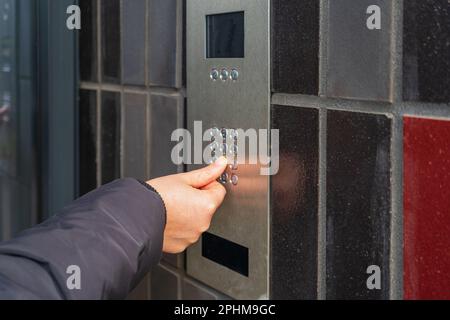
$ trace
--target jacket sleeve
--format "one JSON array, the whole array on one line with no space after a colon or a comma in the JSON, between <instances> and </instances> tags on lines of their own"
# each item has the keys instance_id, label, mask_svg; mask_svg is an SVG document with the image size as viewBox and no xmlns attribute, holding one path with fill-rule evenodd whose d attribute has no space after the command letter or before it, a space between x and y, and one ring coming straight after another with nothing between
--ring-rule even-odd
<instances>
[{"instance_id":1,"label":"jacket sleeve","mask_svg":"<svg viewBox=\"0 0 450 320\"><path fill-rule=\"evenodd\" d=\"M66 208L62 212L43 223L22 233L15 239L0 244L0 299L124 299L128 294L161 258L163 237L166 220L165 206L160 196L150 186L133 179L124 179L115 181L96 190L77 200Z\"/></svg>"}]
</instances>

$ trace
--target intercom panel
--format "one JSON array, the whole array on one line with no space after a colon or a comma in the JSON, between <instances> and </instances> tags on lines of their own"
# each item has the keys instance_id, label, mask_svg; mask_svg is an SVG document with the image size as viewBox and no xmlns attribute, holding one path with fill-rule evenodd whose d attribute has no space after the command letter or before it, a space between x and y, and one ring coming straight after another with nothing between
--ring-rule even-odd
<instances>
[{"instance_id":1,"label":"intercom panel","mask_svg":"<svg viewBox=\"0 0 450 320\"><path fill-rule=\"evenodd\" d=\"M187 4L187 125L191 133L198 129L199 123L212 139L203 142L203 148L212 148L212 158L225 155L229 161L228 169L219 180L227 189L226 199L214 218L210 229L197 244L187 251L187 271L189 275L234 298L241 299L264 299L269 297L269 176L261 174L263 165L258 155L250 144L255 142L251 133L259 133L261 129L269 129L270 107L270 0L189 0ZM270 135L257 135L258 150L267 149ZM240 150L237 140L248 142ZM201 167L199 163L190 165L189 170Z\"/></svg>"}]
</instances>

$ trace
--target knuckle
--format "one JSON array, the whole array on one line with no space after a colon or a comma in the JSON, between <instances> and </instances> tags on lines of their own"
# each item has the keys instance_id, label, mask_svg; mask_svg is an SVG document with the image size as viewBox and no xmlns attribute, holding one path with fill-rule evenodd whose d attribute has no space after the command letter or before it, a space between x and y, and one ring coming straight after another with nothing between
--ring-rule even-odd
<instances>
[{"instance_id":1,"label":"knuckle","mask_svg":"<svg viewBox=\"0 0 450 320\"><path fill-rule=\"evenodd\" d=\"M200 225L199 229L199 233L198 238L200 238L201 234L202 234L207 231L209 230L210 226L210 221L206 222L201 225Z\"/></svg>"},{"instance_id":2,"label":"knuckle","mask_svg":"<svg viewBox=\"0 0 450 320\"><path fill-rule=\"evenodd\" d=\"M190 244L194 244L197 243L200 238L201 234L199 234L189 240Z\"/></svg>"},{"instance_id":3,"label":"knuckle","mask_svg":"<svg viewBox=\"0 0 450 320\"><path fill-rule=\"evenodd\" d=\"M204 204L206 212L210 214L214 213L217 210L218 206L214 199L210 198L204 203Z\"/></svg>"},{"instance_id":4,"label":"knuckle","mask_svg":"<svg viewBox=\"0 0 450 320\"><path fill-rule=\"evenodd\" d=\"M217 207L217 206L214 202L210 202L209 204L208 202L207 209L208 213L214 213L216 211Z\"/></svg>"}]
</instances>

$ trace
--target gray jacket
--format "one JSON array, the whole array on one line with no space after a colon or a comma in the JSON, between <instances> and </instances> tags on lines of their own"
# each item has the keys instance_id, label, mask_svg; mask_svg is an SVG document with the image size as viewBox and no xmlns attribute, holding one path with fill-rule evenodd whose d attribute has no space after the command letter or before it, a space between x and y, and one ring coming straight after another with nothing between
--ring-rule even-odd
<instances>
[{"instance_id":1,"label":"gray jacket","mask_svg":"<svg viewBox=\"0 0 450 320\"><path fill-rule=\"evenodd\" d=\"M163 237L166 220L165 206L161 198L151 187L132 179L125 179L115 181L78 199L60 213L41 224L20 234L17 238L0 244L0 299L124 299L128 294L161 258Z\"/></svg>"}]
</instances>

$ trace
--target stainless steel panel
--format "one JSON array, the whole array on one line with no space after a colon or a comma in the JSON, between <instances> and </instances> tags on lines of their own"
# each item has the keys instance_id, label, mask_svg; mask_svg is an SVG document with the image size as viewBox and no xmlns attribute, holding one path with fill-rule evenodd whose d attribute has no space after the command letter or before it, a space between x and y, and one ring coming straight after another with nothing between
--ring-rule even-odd
<instances>
[{"instance_id":1,"label":"stainless steel panel","mask_svg":"<svg viewBox=\"0 0 450 320\"><path fill-rule=\"evenodd\" d=\"M192 134L194 121L203 121L203 130L215 127L246 129L269 129L270 97L270 0L227 0L189 0L187 4L187 62L188 128ZM187 259L187 273L214 288L236 299L268 299L269 250L269 207L268 203L269 177L260 175L260 165L240 165L238 171L239 182L237 186L226 185L228 193L223 205L214 218L210 232L216 235L249 248L249 277L244 276L202 257L201 242L189 249ZM221 59L206 59L206 15L232 12L245 11L245 58ZM212 81L209 74L212 69L222 67L239 69L239 81Z\"/></svg>"}]
</instances>

